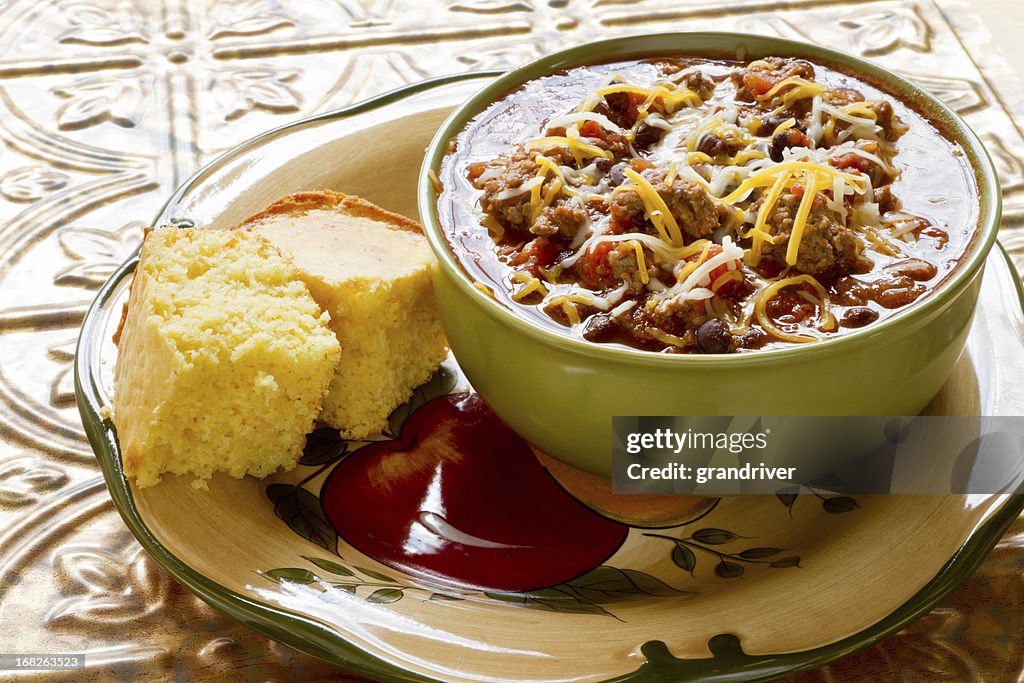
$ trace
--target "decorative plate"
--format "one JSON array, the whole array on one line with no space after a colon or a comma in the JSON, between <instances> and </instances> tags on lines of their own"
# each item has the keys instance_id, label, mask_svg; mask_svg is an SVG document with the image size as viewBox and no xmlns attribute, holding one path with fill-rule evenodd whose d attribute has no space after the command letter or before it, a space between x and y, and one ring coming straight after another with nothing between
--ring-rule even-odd
<instances>
[{"instance_id":1,"label":"decorative plate","mask_svg":"<svg viewBox=\"0 0 1024 683\"><path fill-rule=\"evenodd\" d=\"M115 429L107 419L116 349L111 341L136 261L132 259L103 287L82 328L75 371L80 411L115 504L138 540L177 580L215 607L277 640L353 671L388 680L640 681L693 679L728 673L731 679L765 679L822 665L890 635L931 608L975 568L1024 506L1021 496L840 496L807 488L793 494L682 501L673 518L656 528L631 527L592 512L559 487L521 439L497 421L472 394L453 359L391 417L389 431L371 442L345 443L328 430L314 431L299 467L264 480L215 478L207 491L194 490L187 479L168 477L157 487L139 490L123 476ZM343 110L285 126L239 146L200 172L176 193L156 221L227 228L287 192L328 187L364 196L392 210L415 217L415 181L424 147L447 113L482 84L480 74L425 82ZM991 255L972 335L954 376L929 408L933 414L1021 414L1024 387L1006 372L1023 354L1021 289L1003 252Z\"/></svg>"}]
</instances>

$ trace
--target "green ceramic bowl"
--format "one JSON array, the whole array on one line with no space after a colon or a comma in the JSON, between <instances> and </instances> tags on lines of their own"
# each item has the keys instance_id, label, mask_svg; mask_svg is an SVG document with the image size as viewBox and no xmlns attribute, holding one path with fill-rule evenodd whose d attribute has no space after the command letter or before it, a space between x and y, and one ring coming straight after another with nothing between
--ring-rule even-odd
<instances>
[{"instance_id":1,"label":"green ceramic bowl","mask_svg":"<svg viewBox=\"0 0 1024 683\"><path fill-rule=\"evenodd\" d=\"M611 473L611 417L619 415L917 415L947 379L964 346L978 294L983 265L996 236L1001 211L999 186L995 169L980 140L952 110L919 86L874 64L840 52L780 38L729 33L693 32L625 37L581 45L526 64L491 82L454 112L435 135L423 163L418 192L420 216L439 262L435 282L443 322L454 353L473 386L508 424L537 447L568 464L605 477ZM836 339L800 346L739 355L665 355L580 341L539 326L476 289L451 252L439 219L431 175L438 173L451 140L478 114L509 90L536 78L579 65L668 52L710 57L779 55L803 57L843 66L882 85L941 124L964 149L977 177L980 205L977 237L959 267L936 291L901 314Z\"/></svg>"}]
</instances>

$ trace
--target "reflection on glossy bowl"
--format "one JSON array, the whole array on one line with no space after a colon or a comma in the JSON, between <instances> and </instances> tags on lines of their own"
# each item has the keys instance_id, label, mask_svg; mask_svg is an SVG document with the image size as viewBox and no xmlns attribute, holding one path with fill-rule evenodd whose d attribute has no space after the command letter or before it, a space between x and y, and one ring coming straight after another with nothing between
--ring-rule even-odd
<instances>
[{"instance_id":1,"label":"reflection on glossy bowl","mask_svg":"<svg viewBox=\"0 0 1024 683\"><path fill-rule=\"evenodd\" d=\"M843 53L784 39L737 34L697 32L626 37L578 46L519 67L486 86L448 118L428 149L419 184L419 209L429 240L441 264L435 279L444 326L459 363L474 386L503 419L539 449L575 467L606 477L611 473L611 417L617 415L917 415L947 379L964 346L978 294L983 263L994 241L1000 215L1000 194L995 170L979 139L957 115L928 92L881 67ZM675 51L687 55L799 56L839 65L884 85L896 96L911 102L941 124L964 149L977 177L980 198L978 235L957 270L929 296L894 317L831 340L803 346L724 356L664 355L577 340L535 324L476 289L449 249L445 226L440 225L431 177L438 173L451 141L475 115L521 83L563 69L601 61Z\"/></svg>"}]
</instances>

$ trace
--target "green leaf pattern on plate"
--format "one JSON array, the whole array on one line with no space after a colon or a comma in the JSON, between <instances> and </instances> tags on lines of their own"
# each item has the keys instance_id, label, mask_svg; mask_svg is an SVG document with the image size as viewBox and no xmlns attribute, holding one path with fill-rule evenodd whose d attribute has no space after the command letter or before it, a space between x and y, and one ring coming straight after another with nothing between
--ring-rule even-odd
<instances>
[{"instance_id":1,"label":"green leaf pattern on plate","mask_svg":"<svg viewBox=\"0 0 1024 683\"><path fill-rule=\"evenodd\" d=\"M409 592L423 594L425 600L438 602L447 601L455 602L470 599L477 601L489 601L522 608L570 614L589 614L618 618L601 605L648 597L683 596L691 593L674 588L652 575L639 571L602 565L579 577L558 586L523 592L482 592L454 589L447 593L437 592L437 588L404 585L383 573L320 557L302 556L326 574L348 578L340 582L324 578L307 569L294 567L272 569L261 573L270 580L279 583L289 582L316 586L323 590L337 590L363 599L369 604L389 604L402 600Z\"/></svg>"}]
</instances>

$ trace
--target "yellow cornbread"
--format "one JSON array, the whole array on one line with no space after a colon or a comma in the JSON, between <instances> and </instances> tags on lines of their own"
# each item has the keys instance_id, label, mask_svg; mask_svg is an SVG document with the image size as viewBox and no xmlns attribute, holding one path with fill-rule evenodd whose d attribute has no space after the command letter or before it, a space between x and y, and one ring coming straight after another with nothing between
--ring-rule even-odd
<instances>
[{"instance_id":1,"label":"yellow cornbread","mask_svg":"<svg viewBox=\"0 0 1024 683\"><path fill-rule=\"evenodd\" d=\"M326 191L297 193L281 199L238 226L255 231L290 256L316 301L331 315L331 326L342 347L341 359L319 419L340 431L346 439L362 439L385 429L389 412L409 398L413 389L428 380L448 353L433 293L432 272L435 260L417 223L384 210L363 199Z\"/></svg>"},{"instance_id":2,"label":"yellow cornbread","mask_svg":"<svg viewBox=\"0 0 1024 683\"><path fill-rule=\"evenodd\" d=\"M163 473L194 475L193 485L202 488L214 473L264 476L280 468L294 468L315 421L339 356L338 342L328 327L328 315L320 309L288 260L272 245L253 234L233 231L165 228L152 231L144 242L120 336L115 376L114 418L126 473L141 487L156 485Z\"/></svg>"}]
</instances>

